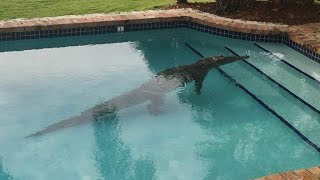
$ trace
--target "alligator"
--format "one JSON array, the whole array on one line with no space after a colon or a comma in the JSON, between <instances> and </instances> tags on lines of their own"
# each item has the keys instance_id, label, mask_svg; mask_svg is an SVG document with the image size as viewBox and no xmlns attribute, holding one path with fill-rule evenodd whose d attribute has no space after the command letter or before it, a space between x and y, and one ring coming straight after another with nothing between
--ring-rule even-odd
<instances>
[{"instance_id":1,"label":"alligator","mask_svg":"<svg viewBox=\"0 0 320 180\"><path fill-rule=\"evenodd\" d=\"M154 78L144 83L139 87L121 95L104 102L84 111L78 115L66 119L51 125L42 130L29 135L27 137L39 136L51 132L96 120L105 115L139 104L149 101L151 102L147 107L150 113L157 115L161 113L164 102L164 95L169 92L173 91L180 87L184 86L188 83L194 81L195 91L200 96L203 82L209 71L222 65L249 58L249 56L229 56L231 57L218 56L214 57L209 57L203 58L192 64L179 66L167 69L156 74Z\"/></svg>"}]
</instances>

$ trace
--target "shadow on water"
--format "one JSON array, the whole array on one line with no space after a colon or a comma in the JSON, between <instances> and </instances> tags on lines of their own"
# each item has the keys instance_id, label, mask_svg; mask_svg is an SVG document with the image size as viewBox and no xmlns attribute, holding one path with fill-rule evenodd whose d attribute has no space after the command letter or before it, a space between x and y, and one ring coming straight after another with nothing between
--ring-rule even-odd
<instances>
[{"instance_id":1,"label":"shadow on water","mask_svg":"<svg viewBox=\"0 0 320 180\"><path fill-rule=\"evenodd\" d=\"M121 122L116 115L111 115L113 116L104 117L99 121L93 122L94 135L97 148L94 154L96 162L96 166L99 171L103 179L156 179L156 172L157 170L153 160L148 157L134 157L130 148L121 140ZM187 49L184 46L184 32L178 32L164 31L165 35L149 35L146 33L143 38L141 36L139 40L132 43L133 48L141 52L150 71L155 74L167 68L178 66L176 65L190 64L195 62L200 59Z\"/></svg>"},{"instance_id":2,"label":"shadow on water","mask_svg":"<svg viewBox=\"0 0 320 180\"><path fill-rule=\"evenodd\" d=\"M117 116L115 114L103 117L102 117L93 123L94 135L96 143L97 148L94 154L94 157L96 161L96 166L100 173L103 179L143 179L147 180L156 178L155 176L156 168L153 161L145 157L138 157L138 159L134 158L130 149L121 139L121 124Z\"/></svg>"},{"instance_id":3,"label":"shadow on water","mask_svg":"<svg viewBox=\"0 0 320 180\"><path fill-rule=\"evenodd\" d=\"M168 38L174 39L174 38L178 39L185 36L186 29L166 29L168 30L156 31L149 31L144 33L138 32L115 33L109 34L92 35L84 36L75 36L63 37L51 38L37 39L27 40L9 41L5 41L0 43L0 52L20 51L50 48L57 48L77 46L95 45L128 42L142 42L146 44L149 44L144 42L155 42L168 41ZM154 45L148 48L156 50ZM174 41L173 40L170 46L175 46ZM147 46L143 46L145 50ZM165 51L160 53L166 53Z\"/></svg>"},{"instance_id":4,"label":"shadow on water","mask_svg":"<svg viewBox=\"0 0 320 180\"><path fill-rule=\"evenodd\" d=\"M149 69L152 73L157 73L163 70L181 65L185 65L194 63L201 58L197 58L185 49L184 44L182 38L176 37L168 37L165 39L157 39L160 37L155 37L151 40L147 40L139 41L134 44L134 48L142 52Z\"/></svg>"}]
</instances>

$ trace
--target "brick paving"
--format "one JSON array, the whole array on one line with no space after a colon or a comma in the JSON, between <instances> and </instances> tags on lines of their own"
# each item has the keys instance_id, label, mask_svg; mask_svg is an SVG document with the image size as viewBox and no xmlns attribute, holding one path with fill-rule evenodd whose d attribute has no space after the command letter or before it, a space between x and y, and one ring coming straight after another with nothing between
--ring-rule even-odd
<instances>
[{"instance_id":1,"label":"brick paving","mask_svg":"<svg viewBox=\"0 0 320 180\"><path fill-rule=\"evenodd\" d=\"M319 180L320 178L320 167L313 167L313 168L297 170L293 171L284 172L277 174L270 175L256 179L257 180Z\"/></svg>"},{"instance_id":2,"label":"brick paving","mask_svg":"<svg viewBox=\"0 0 320 180\"><path fill-rule=\"evenodd\" d=\"M288 27L288 34L291 39L299 43L316 52L320 53L320 23L310 23L308 24L293 26Z\"/></svg>"}]
</instances>

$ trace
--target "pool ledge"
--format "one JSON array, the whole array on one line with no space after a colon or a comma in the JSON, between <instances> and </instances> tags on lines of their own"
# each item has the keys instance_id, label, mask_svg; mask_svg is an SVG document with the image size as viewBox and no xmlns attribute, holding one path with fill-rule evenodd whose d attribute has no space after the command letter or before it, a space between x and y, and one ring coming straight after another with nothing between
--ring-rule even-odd
<instances>
[{"instance_id":1,"label":"pool ledge","mask_svg":"<svg viewBox=\"0 0 320 180\"><path fill-rule=\"evenodd\" d=\"M129 31L150 30L172 28L189 28L204 32L236 39L265 42L271 42L284 43L303 54L320 63L320 42L317 35L305 38L305 33L301 31L301 27L251 21L246 21L238 19L233 19L221 17L211 14L189 9L179 9L177 10L161 10L141 11L112 14L92 14L86 15L50 17L29 19L17 19L0 21L0 42L5 41L29 39L35 39L66 36L76 36L97 34L110 33L121 31ZM117 26L124 26L122 30ZM311 27L319 27L317 24Z\"/></svg>"},{"instance_id":2,"label":"pool ledge","mask_svg":"<svg viewBox=\"0 0 320 180\"><path fill-rule=\"evenodd\" d=\"M180 9L176 10L160 10L140 11L128 12L124 13L102 14L77 15L39 18L29 19L16 19L4 21L0 21L0 32L14 32L23 31L46 30L66 28L89 27L104 25L120 25L141 23L156 22L164 20L186 20L227 30L248 33L262 34L266 35L271 34L286 34L288 26L284 25L267 23L263 23L252 21L246 21L221 17L211 14L197 11L190 9Z\"/></svg>"},{"instance_id":3,"label":"pool ledge","mask_svg":"<svg viewBox=\"0 0 320 180\"><path fill-rule=\"evenodd\" d=\"M257 180L301 180L319 180L320 178L320 167L314 167L312 168L307 169L303 169L292 171L284 172L277 174L270 175L256 179Z\"/></svg>"}]
</instances>

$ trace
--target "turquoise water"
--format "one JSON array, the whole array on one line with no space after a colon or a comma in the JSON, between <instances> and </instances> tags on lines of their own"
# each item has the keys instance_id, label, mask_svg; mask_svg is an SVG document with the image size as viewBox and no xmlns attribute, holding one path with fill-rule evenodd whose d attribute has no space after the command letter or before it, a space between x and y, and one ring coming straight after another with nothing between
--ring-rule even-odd
<instances>
[{"instance_id":1,"label":"turquoise water","mask_svg":"<svg viewBox=\"0 0 320 180\"><path fill-rule=\"evenodd\" d=\"M221 55L230 55L223 46L227 46L240 54L249 54L251 63L319 110L320 104L318 100L320 96L319 85L284 65L276 58L264 53L250 42L219 37L184 29L138 32L92 36L9 42L0 42L0 54L0 179L38 180L47 179L80 179L84 180L103 179L250 179L278 172L320 165L320 157L319 153L251 97L229 80L213 69L205 80L201 95L197 95L192 84L167 94L164 113L157 116L150 114L147 110L147 102L118 112L116 116L104 122L90 123L59 131L35 138L23 138L27 135L68 117L76 115L96 104L131 90L148 80L156 73L167 68L195 62L200 58L185 46L186 41L206 56ZM238 62L220 67L226 72L262 100L319 147L320 144L320 115L316 113L243 62ZM315 77L320 77L320 65L281 44L258 43Z\"/></svg>"}]
</instances>

